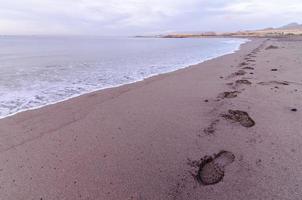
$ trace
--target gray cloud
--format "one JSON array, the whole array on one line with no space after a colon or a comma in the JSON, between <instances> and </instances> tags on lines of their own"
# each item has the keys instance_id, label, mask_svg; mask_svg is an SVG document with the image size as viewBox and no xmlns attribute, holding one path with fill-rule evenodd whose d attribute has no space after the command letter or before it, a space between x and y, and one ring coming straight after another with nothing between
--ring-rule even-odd
<instances>
[{"instance_id":1,"label":"gray cloud","mask_svg":"<svg viewBox=\"0 0 302 200\"><path fill-rule=\"evenodd\" d=\"M202 0L109 0L62 0L58 1L52 0L0 0L0 34L77 34L100 35L124 35L156 33L166 32L207 31L211 30L222 31L229 31L243 29L247 29L262 28L268 26L277 26L302 19L302 2L299 0L251 0L247 1L241 0L214 0L210 1Z\"/></svg>"}]
</instances>

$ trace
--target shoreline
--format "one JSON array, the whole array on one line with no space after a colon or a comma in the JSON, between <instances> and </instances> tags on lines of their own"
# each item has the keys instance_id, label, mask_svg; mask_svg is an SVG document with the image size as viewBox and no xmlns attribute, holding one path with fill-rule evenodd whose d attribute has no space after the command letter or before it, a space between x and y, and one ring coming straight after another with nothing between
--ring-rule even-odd
<instances>
[{"instance_id":1,"label":"shoreline","mask_svg":"<svg viewBox=\"0 0 302 200\"><path fill-rule=\"evenodd\" d=\"M219 55L214 56L203 60L194 64L184 65L186 66L178 67L177 69L170 71L157 74L151 75L141 79L138 79L132 82L110 86L93 90L84 92L79 94L73 95L64 99L46 104L22 110L20 110L17 112L4 116L0 116L0 120L18 115L20 113L32 111L60 103L71 100L71 99L76 98L96 92L100 92L104 90L117 88L125 86L147 80L147 79L162 75L171 73L188 68L189 68L193 66L198 65L211 60L224 56L236 53L238 51L240 51L241 46L247 43L252 41L252 39L248 38L235 38L238 39L246 39L246 41L242 43L239 47L231 52L225 54Z\"/></svg>"},{"instance_id":2,"label":"shoreline","mask_svg":"<svg viewBox=\"0 0 302 200\"><path fill-rule=\"evenodd\" d=\"M255 39L242 45L239 51L172 72L151 77L143 81L90 93L55 104L17 114L0 120L0 162L3 163L0 169L0 199L12 200L31 199L73 199L131 199L204 200L219 199L223 200L236 199L299 199L302 194L301 190L300 169L302 162L301 119L302 82L300 77L302 58L301 54L302 40L286 39ZM220 161L223 165L223 177L214 184L202 185L196 179L199 175L202 164L201 159L212 156L214 160L220 157Z\"/></svg>"}]
</instances>

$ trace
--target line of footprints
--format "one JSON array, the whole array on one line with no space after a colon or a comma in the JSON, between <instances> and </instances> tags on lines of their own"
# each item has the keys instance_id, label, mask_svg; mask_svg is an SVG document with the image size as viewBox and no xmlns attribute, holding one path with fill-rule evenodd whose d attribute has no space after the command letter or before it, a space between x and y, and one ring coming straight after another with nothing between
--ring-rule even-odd
<instances>
[{"instance_id":1,"label":"line of footprints","mask_svg":"<svg viewBox=\"0 0 302 200\"><path fill-rule=\"evenodd\" d=\"M223 180L225 173L225 168L229 165L235 161L235 156L232 152L223 150L218 153L211 156L205 156L199 161L191 163L194 167L198 169L198 170L194 176L198 182L204 185L213 185L218 183ZM231 121L236 122L243 126L247 128L253 127L256 123L249 115L247 112L239 110L228 110L228 112L220 115L223 118ZM257 53L262 49L265 44L263 43L249 54L245 58L244 62L240 63L238 67L242 67L240 70L230 75L228 78L231 78L247 74L246 70L254 70L253 66L247 66L252 63L253 63ZM244 85L249 85L253 84L248 80L243 79L237 80L233 83L226 83L234 89ZM217 99L234 98L236 97L241 93L238 91L234 91L230 92L224 92L218 95ZM204 129L205 134L213 134L215 131L215 126L219 120L215 119L208 128ZM208 100L204 101L208 103ZM248 74L253 74L252 72Z\"/></svg>"}]
</instances>

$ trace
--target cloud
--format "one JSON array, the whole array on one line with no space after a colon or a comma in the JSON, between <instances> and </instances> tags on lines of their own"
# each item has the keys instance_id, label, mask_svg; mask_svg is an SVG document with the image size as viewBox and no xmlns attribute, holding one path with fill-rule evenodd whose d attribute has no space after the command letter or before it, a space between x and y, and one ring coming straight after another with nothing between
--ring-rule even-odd
<instances>
[{"instance_id":1,"label":"cloud","mask_svg":"<svg viewBox=\"0 0 302 200\"><path fill-rule=\"evenodd\" d=\"M214 0L210 1L202 0L108 0L62 0L58 1L50 0L0 0L0 33L5 34L82 34L99 35L122 34L130 34L156 32L164 32L168 30L183 31L214 30L225 31L232 30L250 28L255 28L270 25L279 25L297 20L302 17L302 2L299 0L270 0L272 1L254 0L247 1L241 0Z\"/></svg>"}]
</instances>

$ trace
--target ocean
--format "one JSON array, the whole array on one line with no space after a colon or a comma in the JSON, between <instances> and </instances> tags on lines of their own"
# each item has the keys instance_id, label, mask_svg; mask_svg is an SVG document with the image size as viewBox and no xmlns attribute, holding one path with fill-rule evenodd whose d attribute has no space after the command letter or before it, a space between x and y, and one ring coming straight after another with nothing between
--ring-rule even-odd
<instances>
[{"instance_id":1,"label":"ocean","mask_svg":"<svg viewBox=\"0 0 302 200\"><path fill-rule=\"evenodd\" d=\"M148 77L177 70L195 64L223 55L232 53L240 48L240 45L246 42L246 39L223 38L199 38L177 39L151 38L105 37L65 37L19 36L1 36L0 42L0 118L12 115L22 111L33 109L58 102L90 92L107 88L114 87L142 80Z\"/></svg>"}]
</instances>

